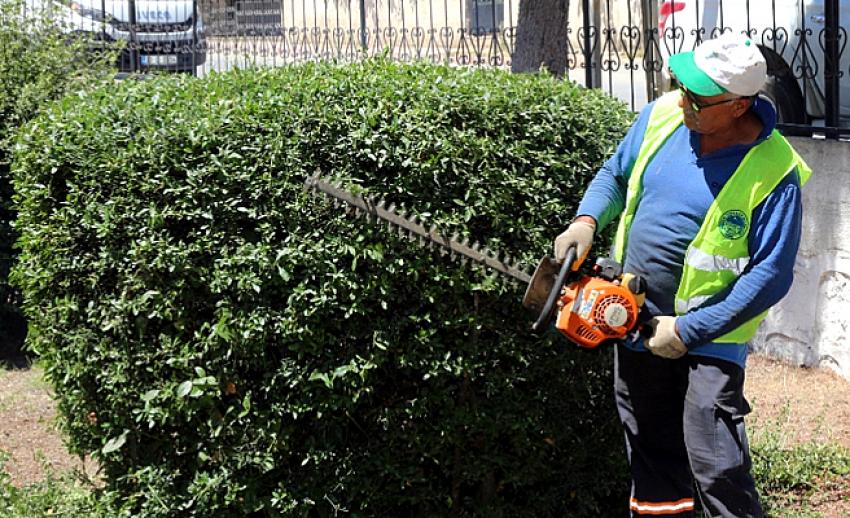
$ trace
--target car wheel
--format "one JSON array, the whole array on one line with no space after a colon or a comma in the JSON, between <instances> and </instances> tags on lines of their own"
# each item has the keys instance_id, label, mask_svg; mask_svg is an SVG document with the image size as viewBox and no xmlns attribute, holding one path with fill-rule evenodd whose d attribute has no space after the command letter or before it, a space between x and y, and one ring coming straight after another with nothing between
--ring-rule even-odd
<instances>
[{"instance_id":1,"label":"car wheel","mask_svg":"<svg viewBox=\"0 0 850 518\"><path fill-rule=\"evenodd\" d=\"M779 56L768 49L760 47L767 63L767 80L761 92L765 96L771 100L776 108L779 123L798 124L807 124L808 120L804 100L799 85L790 68Z\"/></svg>"},{"instance_id":2,"label":"car wheel","mask_svg":"<svg viewBox=\"0 0 850 518\"><path fill-rule=\"evenodd\" d=\"M768 76L768 79L761 93L771 100L776 108L779 123L804 124L808 122L804 107L804 103L798 87L795 82L789 85L790 80L786 77L772 76Z\"/></svg>"}]
</instances>

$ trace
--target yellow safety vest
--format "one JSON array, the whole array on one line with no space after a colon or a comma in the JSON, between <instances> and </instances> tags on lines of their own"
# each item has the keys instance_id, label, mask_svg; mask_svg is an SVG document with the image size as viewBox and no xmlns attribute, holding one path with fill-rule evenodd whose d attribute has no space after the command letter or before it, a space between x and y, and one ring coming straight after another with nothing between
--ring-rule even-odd
<instances>
[{"instance_id":1,"label":"yellow safety vest","mask_svg":"<svg viewBox=\"0 0 850 518\"><path fill-rule=\"evenodd\" d=\"M801 185L807 182L813 172L781 134L774 130L769 138L750 149L708 209L700 229L686 251L682 274L675 299L675 313L681 315L700 306L707 300L727 287L741 275L749 261L748 238L752 213L786 176L797 169ZM614 258L623 263L629 230L641 196L643 174L648 164L667 139L683 122L682 109L677 105L681 94L672 91L658 99L650 115L642 144L629 178L624 210L621 216L614 243ZM766 311L714 341L723 343L745 343L753 337L766 314Z\"/></svg>"}]
</instances>

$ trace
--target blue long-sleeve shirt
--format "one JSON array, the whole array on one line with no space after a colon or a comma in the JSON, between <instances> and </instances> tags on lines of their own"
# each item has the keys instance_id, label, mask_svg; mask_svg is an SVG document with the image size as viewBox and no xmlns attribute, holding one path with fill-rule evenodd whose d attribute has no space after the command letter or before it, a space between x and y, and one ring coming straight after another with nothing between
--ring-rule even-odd
<instances>
[{"instance_id":1,"label":"blue long-sleeve shirt","mask_svg":"<svg viewBox=\"0 0 850 518\"><path fill-rule=\"evenodd\" d=\"M643 192L630 229L623 270L644 276L648 285L646 305L641 316L674 315L674 300L681 276L686 249L696 235L711 204L751 147L769 137L776 124L776 113L769 101L758 97L752 108L765 127L752 145L736 145L699 156L700 136L682 125L670 136L647 166L643 176ZM690 353L724 359L744 367L748 345L711 342L753 318L779 301L789 291L793 278L793 268L800 239L802 210L800 185L798 174L789 174L753 212L748 239L750 260L746 269L733 284L698 308L677 319L677 330ZM642 142L653 103L644 108L613 156L605 163L589 186L577 211L577 215L589 215L597 220L599 229L616 220L624 208L628 180ZM626 340L626 347L643 351L643 340L637 336Z\"/></svg>"}]
</instances>

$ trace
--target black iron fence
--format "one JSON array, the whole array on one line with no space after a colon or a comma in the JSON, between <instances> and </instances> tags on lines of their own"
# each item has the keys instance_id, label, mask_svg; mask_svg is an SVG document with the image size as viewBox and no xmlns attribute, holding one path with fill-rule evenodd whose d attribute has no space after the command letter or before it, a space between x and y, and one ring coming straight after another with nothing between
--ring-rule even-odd
<instances>
[{"instance_id":1,"label":"black iron fence","mask_svg":"<svg viewBox=\"0 0 850 518\"><path fill-rule=\"evenodd\" d=\"M26 0L32 12L53 4L55 14L71 32L89 35L97 45L124 44L119 66L127 72L180 71L203 75L236 67L274 66L319 59L350 61L381 55L397 60L425 59L457 66L511 67L521 1L535 0ZM567 78L590 87L601 88L627 102L635 111L670 87L664 64L669 54L693 48L702 41L727 30L746 34L759 43L768 61L770 78L764 92L776 102L785 133L822 134L832 138L850 134L850 85L850 51L846 51L847 29L850 25L850 2L827 0L573 0L568 3L567 50L563 58Z\"/></svg>"}]
</instances>

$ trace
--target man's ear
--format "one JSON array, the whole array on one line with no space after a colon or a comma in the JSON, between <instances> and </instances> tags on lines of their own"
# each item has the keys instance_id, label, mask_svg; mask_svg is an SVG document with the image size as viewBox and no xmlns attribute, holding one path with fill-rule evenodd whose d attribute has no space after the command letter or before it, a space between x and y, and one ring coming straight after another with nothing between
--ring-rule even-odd
<instances>
[{"instance_id":1,"label":"man's ear","mask_svg":"<svg viewBox=\"0 0 850 518\"><path fill-rule=\"evenodd\" d=\"M752 106L754 102L754 97L747 97L739 99L735 103L735 112L734 114L736 118L744 115Z\"/></svg>"}]
</instances>

